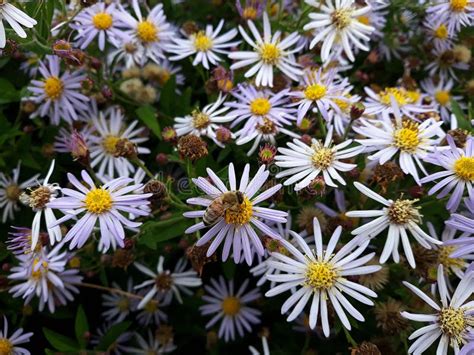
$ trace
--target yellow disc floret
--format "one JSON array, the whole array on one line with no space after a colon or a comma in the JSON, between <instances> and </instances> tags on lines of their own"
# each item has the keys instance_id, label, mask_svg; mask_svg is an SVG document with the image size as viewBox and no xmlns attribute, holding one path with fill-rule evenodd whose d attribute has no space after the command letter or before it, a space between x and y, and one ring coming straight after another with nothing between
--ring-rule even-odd
<instances>
[{"instance_id":1,"label":"yellow disc floret","mask_svg":"<svg viewBox=\"0 0 474 355\"><path fill-rule=\"evenodd\" d=\"M405 200L399 199L394 201L387 210L387 214L391 223L400 225L404 225L411 221L418 223L421 221L421 216L419 212L419 208L412 206L418 200Z\"/></svg>"},{"instance_id":2,"label":"yellow disc floret","mask_svg":"<svg viewBox=\"0 0 474 355\"><path fill-rule=\"evenodd\" d=\"M8 339L4 338L0 338L0 354L5 355L12 355L13 353L13 345Z\"/></svg>"},{"instance_id":3,"label":"yellow disc floret","mask_svg":"<svg viewBox=\"0 0 474 355\"><path fill-rule=\"evenodd\" d=\"M224 215L225 221L228 224L240 225L247 224L250 220L253 214L253 206L247 197L244 196L243 202L232 207L226 210Z\"/></svg>"},{"instance_id":4,"label":"yellow disc floret","mask_svg":"<svg viewBox=\"0 0 474 355\"><path fill-rule=\"evenodd\" d=\"M137 34L139 38L142 42L148 43L157 41L158 37L158 28L151 22L147 20L139 23L137 27Z\"/></svg>"},{"instance_id":5,"label":"yellow disc floret","mask_svg":"<svg viewBox=\"0 0 474 355\"><path fill-rule=\"evenodd\" d=\"M205 129L210 124L210 120L208 115L198 110L194 110L192 113L192 120L193 126L197 129Z\"/></svg>"},{"instance_id":6,"label":"yellow disc floret","mask_svg":"<svg viewBox=\"0 0 474 355\"><path fill-rule=\"evenodd\" d=\"M339 30L341 30L349 26L351 22L351 18L352 12L351 10L343 9L339 9L334 11L331 15L332 22L335 27Z\"/></svg>"},{"instance_id":7,"label":"yellow disc floret","mask_svg":"<svg viewBox=\"0 0 474 355\"><path fill-rule=\"evenodd\" d=\"M404 121L401 128L395 130L393 134L394 142L393 144L401 150L408 153L414 153L417 149L421 141L419 136L418 125L417 123L408 121Z\"/></svg>"},{"instance_id":8,"label":"yellow disc floret","mask_svg":"<svg viewBox=\"0 0 474 355\"><path fill-rule=\"evenodd\" d=\"M234 316L238 314L240 310L241 306L239 298L232 296L231 296L224 298L224 299L221 305L223 313L228 316Z\"/></svg>"},{"instance_id":9,"label":"yellow disc floret","mask_svg":"<svg viewBox=\"0 0 474 355\"><path fill-rule=\"evenodd\" d=\"M194 41L194 45L197 51L205 52L212 48L213 44L212 39L206 35L202 30L195 35Z\"/></svg>"},{"instance_id":10,"label":"yellow disc floret","mask_svg":"<svg viewBox=\"0 0 474 355\"><path fill-rule=\"evenodd\" d=\"M458 158L454 164L454 171L457 176L461 179L467 181L474 181L474 157L467 157L463 156L459 158Z\"/></svg>"},{"instance_id":11,"label":"yellow disc floret","mask_svg":"<svg viewBox=\"0 0 474 355\"><path fill-rule=\"evenodd\" d=\"M109 154L113 155L115 152L117 143L120 139L119 137L111 135L109 135L105 137L102 142L102 145L105 151Z\"/></svg>"},{"instance_id":12,"label":"yellow disc floret","mask_svg":"<svg viewBox=\"0 0 474 355\"><path fill-rule=\"evenodd\" d=\"M111 27L113 23L113 19L111 15L107 13L103 12L101 13L97 13L97 14L93 16L92 21L93 25L99 30L106 30L110 28Z\"/></svg>"},{"instance_id":13,"label":"yellow disc floret","mask_svg":"<svg viewBox=\"0 0 474 355\"><path fill-rule=\"evenodd\" d=\"M63 92L64 86L62 82L59 78L55 76L51 76L45 80L44 89L44 91L48 98L52 100L56 100L61 97L61 96Z\"/></svg>"},{"instance_id":14,"label":"yellow disc floret","mask_svg":"<svg viewBox=\"0 0 474 355\"><path fill-rule=\"evenodd\" d=\"M84 201L86 210L90 212L96 214L101 214L109 211L112 207L113 202L112 197L108 191L101 188L94 188L87 193Z\"/></svg>"},{"instance_id":15,"label":"yellow disc floret","mask_svg":"<svg viewBox=\"0 0 474 355\"><path fill-rule=\"evenodd\" d=\"M442 24L441 24L435 29L434 34L436 38L444 40L444 39L448 38L448 31L446 25Z\"/></svg>"},{"instance_id":16,"label":"yellow disc floret","mask_svg":"<svg viewBox=\"0 0 474 355\"><path fill-rule=\"evenodd\" d=\"M262 60L265 64L277 64L281 55L281 51L280 50L276 45L269 43L265 43L260 46L259 50L260 56Z\"/></svg>"},{"instance_id":17,"label":"yellow disc floret","mask_svg":"<svg viewBox=\"0 0 474 355\"><path fill-rule=\"evenodd\" d=\"M450 338L450 340L457 343L458 345L462 343L463 339L463 335L468 327L474 325L474 318L465 314L466 310L462 308L455 308L448 307L440 309L442 310L439 313L438 321L441 331Z\"/></svg>"},{"instance_id":18,"label":"yellow disc floret","mask_svg":"<svg viewBox=\"0 0 474 355\"><path fill-rule=\"evenodd\" d=\"M314 262L310 262L307 267L305 277L305 285L309 286L316 290L327 289L333 287L338 277L338 273L335 269L333 265L327 262L319 261Z\"/></svg>"},{"instance_id":19,"label":"yellow disc floret","mask_svg":"<svg viewBox=\"0 0 474 355\"><path fill-rule=\"evenodd\" d=\"M325 96L327 91L327 90L326 86L319 84L312 84L305 89L304 93L305 97L309 100L315 101L319 100Z\"/></svg>"},{"instance_id":20,"label":"yellow disc floret","mask_svg":"<svg viewBox=\"0 0 474 355\"><path fill-rule=\"evenodd\" d=\"M440 90L440 91L435 92L434 96L436 101L440 104L440 105L445 106L450 102L450 95L449 91L444 90Z\"/></svg>"},{"instance_id":21,"label":"yellow disc floret","mask_svg":"<svg viewBox=\"0 0 474 355\"><path fill-rule=\"evenodd\" d=\"M465 263L465 261L461 258L454 258L450 256L456 249L456 246L440 246L438 250L438 263L443 265L444 267L444 271L449 274L450 274L450 268L460 268L464 267Z\"/></svg>"},{"instance_id":22,"label":"yellow disc floret","mask_svg":"<svg viewBox=\"0 0 474 355\"><path fill-rule=\"evenodd\" d=\"M460 12L464 11L468 4L468 0L451 0L450 2L450 6L452 10L456 12Z\"/></svg>"},{"instance_id":23,"label":"yellow disc floret","mask_svg":"<svg viewBox=\"0 0 474 355\"><path fill-rule=\"evenodd\" d=\"M331 148L323 147L319 146L321 145L314 144L313 147L314 151L315 151L312 156L312 162L315 167L322 170L325 170L330 167L333 162L334 158L334 152Z\"/></svg>"},{"instance_id":24,"label":"yellow disc floret","mask_svg":"<svg viewBox=\"0 0 474 355\"><path fill-rule=\"evenodd\" d=\"M270 102L267 98L258 98L253 100L250 104L250 110L252 114L262 116L268 114L272 106Z\"/></svg>"}]
</instances>

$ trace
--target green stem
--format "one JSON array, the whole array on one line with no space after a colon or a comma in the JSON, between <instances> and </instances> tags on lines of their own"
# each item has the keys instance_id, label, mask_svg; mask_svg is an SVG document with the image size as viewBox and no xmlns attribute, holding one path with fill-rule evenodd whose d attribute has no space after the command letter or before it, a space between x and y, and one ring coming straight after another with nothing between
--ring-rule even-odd
<instances>
[{"instance_id":1,"label":"green stem","mask_svg":"<svg viewBox=\"0 0 474 355\"><path fill-rule=\"evenodd\" d=\"M342 329L343 329L346 336L347 341L354 347L357 347L357 343L355 341L351 336L347 329L343 326L342 325Z\"/></svg>"},{"instance_id":2,"label":"green stem","mask_svg":"<svg viewBox=\"0 0 474 355\"><path fill-rule=\"evenodd\" d=\"M151 172L145 165L142 161L137 158L131 160L132 162L143 170L144 170L147 175L150 179L155 179L155 177Z\"/></svg>"}]
</instances>

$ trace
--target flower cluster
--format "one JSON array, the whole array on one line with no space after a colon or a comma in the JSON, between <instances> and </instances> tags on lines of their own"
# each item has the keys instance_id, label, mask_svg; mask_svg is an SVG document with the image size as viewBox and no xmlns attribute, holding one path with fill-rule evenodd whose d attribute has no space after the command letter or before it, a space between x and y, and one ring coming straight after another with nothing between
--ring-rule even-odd
<instances>
[{"instance_id":1,"label":"flower cluster","mask_svg":"<svg viewBox=\"0 0 474 355\"><path fill-rule=\"evenodd\" d=\"M474 82L471 78L474 11L473 0L282 0L168 0L20 1L0 0L0 232L0 301L4 326L0 330L0 355L29 354L43 348L48 353L164 354L170 353L289 354L297 353L360 354L471 354L474 350Z\"/></svg>"}]
</instances>

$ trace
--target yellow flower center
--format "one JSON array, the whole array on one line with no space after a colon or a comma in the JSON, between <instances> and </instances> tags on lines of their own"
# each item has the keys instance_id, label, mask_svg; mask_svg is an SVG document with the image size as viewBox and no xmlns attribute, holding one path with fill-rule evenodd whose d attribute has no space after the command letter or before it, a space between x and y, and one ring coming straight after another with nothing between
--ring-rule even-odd
<instances>
[{"instance_id":1,"label":"yellow flower center","mask_svg":"<svg viewBox=\"0 0 474 355\"><path fill-rule=\"evenodd\" d=\"M454 171L457 176L461 179L465 180L466 181L474 181L474 157L465 157L463 156L456 160L454 164Z\"/></svg>"},{"instance_id":2,"label":"yellow flower center","mask_svg":"<svg viewBox=\"0 0 474 355\"><path fill-rule=\"evenodd\" d=\"M173 279L169 273L165 272L163 272L157 276L155 280L155 284L159 290L163 291L167 291L170 290L173 285Z\"/></svg>"},{"instance_id":3,"label":"yellow flower center","mask_svg":"<svg viewBox=\"0 0 474 355\"><path fill-rule=\"evenodd\" d=\"M351 19L352 11L347 9L338 9L333 12L331 16L333 25L339 30L341 30L349 26L351 22Z\"/></svg>"},{"instance_id":4,"label":"yellow flower center","mask_svg":"<svg viewBox=\"0 0 474 355\"><path fill-rule=\"evenodd\" d=\"M417 208L412 205L418 200L403 200L399 199L395 201L389 206L387 212L390 222L394 224L404 225L410 221L419 222L421 221L421 216Z\"/></svg>"},{"instance_id":5,"label":"yellow flower center","mask_svg":"<svg viewBox=\"0 0 474 355\"><path fill-rule=\"evenodd\" d=\"M51 196L51 190L46 186L41 186L31 192L29 198L29 203L30 207L37 210L39 209L43 209L49 201Z\"/></svg>"},{"instance_id":6,"label":"yellow flower center","mask_svg":"<svg viewBox=\"0 0 474 355\"><path fill-rule=\"evenodd\" d=\"M344 112L348 112L348 111L350 107L350 102L348 100L338 99L333 99L334 103Z\"/></svg>"},{"instance_id":7,"label":"yellow flower center","mask_svg":"<svg viewBox=\"0 0 474 355\"><path fill-rule=\"evenodd\" d=\"M40 267L37 267L37 266L40 261L38 258L35 258L33 262L32 267L31 277L36 280L38 280L40 279L42 275L42 270L47 271L48 267L48 263L45 261L42 262Z\"/></svg>"},{"instance_id":8,"label":"yellow flower center","mask_svg":"<svg viewBox=\"0 0 474 355\"><path fill-rule=\"evenodd\" d=\"M122 312L124 312L128 310L130 305L130 303L129 299L124 297L125 298L121 298L117 303L117 308Z\"/></svg>"},{"instance_id":9,"label":"yellow flower center","mask_svg":"<svg viewBox=\"0 0 474 355\"><path fill-rule=\"evenodd\" d=\"M370 18L367 16L361 16L357 18L358 21L363 24L368 26L369 24L370 26Z\"/></svg>"},{"instance_id":10,"label":"yellow flower center","mask_svg":"<svg viewBox=\"0 0 474 355\"><path fill-rule=\"evenodd\" d=\"M312 148L316 151L313 154L311 159L313 164L316 168L321 170L325 170L329 167L330 167L334 159L334 153L332 149L325 147L321 147L320 144L313 144Z\"/></svg>"},{"instance_id":11,"label":"yellow flower center","mask_svg":"<svg viewBox=\"0 0 474 355\"><path fill-rule=\"evenodd\" d=\"M59 78L55 76L51 76L45 80L44 91L48 98L52 100L57 100L62 94L64 87L62 82Z\"/></svg>"},{"instance_id":12,"label":"yellow flower center","mask_svg":"<svg viewBox=\"0 0 474 355\"><path fill-rule=\"evenodd\" d=\"M120 138L116 136L108 135L103 139L102 144L103 147L107 153L112 155L115 153L116 149L117 142L121 139Z\"/></svg>"},{"instance_id":13,"label":"yellow flower center","mask_svg":"<svg viewBox=\"0 0 474 355\"><path fill-rule=\"evenodd\" d=\"M439 311L438 321L441 331L450 338L450 339L458 344L461 344L463 339L463 334L468 326L474 325L474 317L466 315L464 308L454 308L449 307L445 308L442 308L440 312Z\"/></svg>"},{"instance_id":14,"label":"yellow flower center","mask_svg":"<svg viewBox=\"0 0 474 355\"><path fill-rule=\"evenodd\" d=\"M193 126L197 129L204 129L210 124L210 120L208 115L198 110L194 110L192 113L192 118Z\"/></svg>"},{"instance_id":15,"label":"yellow flower center","mask_svg":"<svg viewBox=\"0 0 474 355\"><path fill-rule=\"evenodd\" d=\"M448 38L448 33L447 28L444 24L440 24L436 29L434 33L435 37L439 39L444 39Z\"/></svg>"},{"instance_id":16,"label":"yellow flower center","mask_svg":"<svg viewBox=\"0 0 474 355\"><path fill-rule=\"evenodd\" d=\"M391 105L391 97L393 96L396 101L398 105L403 106L409 104L414 103L418 101L420 97L420 93L416 91L408 91L402 88L388 87L379 93L379 98L380 102L386 105Z\"/></svg>"},{"instance_id":17,"label":"yellow flower center","mask_svg":"<svg viewBox=\"0 0 474 355\"><path fill-rule=\"evenodd\" d=\"M205 52L212 48L213 44L213 43L212 39L207 36L206 35L203 31L199 31L196 35L194 39L194 45L197 51Z\"/></svg>"},{"instance_id":18,"label":"yellow flower center","mask_svg":"<svg viewBox=\"0 0 474 355\"><path fill-rule=\"evenodd\" d=\"M247 7L243 10L243 18L247 20L255 20L257 16L257 9L251 6Z\"/></svg>"},{"instance_id":19,"label":"yellow flower center","mask_svg":"<svg viewBox=\"0 0 474 355\"><path fill-rule=\"evenodd\" d=\"M265 43L260 46L259 50L260 56L262 60L265 64L277 64L281 55L281 52L276 45L269 43Z\"/></svg>"},{"instance_id":20,"label":"yellow flower center","mask_svg":"<svg viewBox=\"0 0 474 355\"><path fill-rule=\"evenodd\" d=\"M327 262L319 261L315 262L310 262L307 267L305 277L305 285L311 287L316 290L327 289L333 287L338 277L338 273L335 269L333 265Z\"/></svg>"},{"instance_id":21,"label":"yellow flower center","mask_svg":"<svg viewBox=\"0 0 474 355\"><path fill-rule=\"evenodd\" d=\"M450 99L450 95L449 91L442 90L435 92L435 96L434 94L436 100L440 105L445 106L449 103Z\"/></svg>"},{"instance_id":22,"label":"yellow flower center","mask_svg":"<svg viewBox=\"0 0 474 355\"><path fill-rule=\"evenodd\" d=\"M456 12L459 12L464 11L468 4L468 0L451 0L450 3L451 9Z\"/></svg>"},{"instance_id":23,"label":"yellow flower center","mask_svg":"<svg viewBox=\"0 0 474 355\"><path fill-rule=\"evenodd\" d=\"M96 214L101 214L109 211L112 207L113 202L111 196L109 192L101 188L94 188L87 193L84 201L86 210L90 212Z\"/></svg>"},{"instance_id":24,"label":"yellow flower center","mask_svg":"<svg viewBox=\"0 0 474 355\"><path fill-rule=\"evenodd\" d=\"M238 314L240 310L241 306L239 298L233 296L229 296L224 299L221 305L223 313L228 316L234 316Z\"/></svg>"},{"instance_id":25,"label":"yellow flower center","mask_svg":"<svg viewBox=\"0 0 474 355\"><path fill-rule=\"evenodd\" d=\"M111 15L107 13L103 12L104 13L97 13L97 14L93 16L92 21L94 26L99 30L105 30L109 29L112 25L113 23L113 19Z\"/></svg>"},{"instance_id":26,"label":"yellow flower center","mask_svg":"<svg viewBox=\"0 0 474 355\"><path fill-rule=\"evenodd\" d=\"M147 20L139 23L137 27L137 34L139 38L142 42L148 43L157 41L158 39L158 28L151 22Z\"/></svg>"},{"instance_id":27,"label":"yellow flower center","mask_svg":"<svg viewBox=\"0 0 474 355\"><path fill-rule=\"evenodd\" d=\"M168 82L171 76L171 75L170 71L164 68L160 68L157 75L157 80L160 85L163 86Z\"/></svg>"},{"instance_id":28,"label":"yellow flower center","mask_svg":"<svg viewBox=\"0 0 474 355\"><path fill-rule=\"evenodd\" d=\"M326 86L318 84L312 84L305 89L304 93L305 97L309 100L316 101L324 97L327 91L327 90Z\"/></svg>"},{"instance_id":29,"label":"yellow flower center","mask_svg":"<svg viewBox=\"0 0 474 355\"><path fill-rule=\"evenodd\" d=\"M250 220L253 214L253 205L245 195L242 204L238 204L233 207L226 210L224 215L225 221L228 224L240 225L247 224Z\"/></svg>"},{"instance_id":30,"label":"yellow flower center","mask_svg":"<svg viewBox=\"0 0 474 355\"><path fill-rule=\"evenodd\" d=\"M151 301L147 303L144 308L144 311L148 313L153 313L157 311L158 307L157 302Z\"/></svg>"},{"instance_id":31,"label":"yellow flower center","mask_svg":"<svg viewBox=\"0 0 474 355\"><path fill-rule=\"evenodd\" d=\"M21 190L18 185L14 184L7 186L5 189L6 198L11 201L17 201L19 197L21 194Z\"/></svg>"},{"instance_id":32,"label":"yellow flower center","mask_svg":"<svg viewBox=\"0 0 474 355\"><path fill-rule=\"evenodd\" d=\"M394 145L404 152L413 153L415 152L420 143L419 133L418 128L418 124L413 122L405 121L402 124L402 128L395 130L393 134L394 140Z\"/></svg>"},{"instance_id":33,"label":"yellow flower center","mask_svg":"<svg viewBox=\"0 0 474 355\"><path fill-rule=\"evenodd\" d=\"M446 273L450 274L450 268L461 268L464 266L465 262L460 258L453 258L449 256L456 250L456 246L441 246L438 250L438 263L443 265L445 267L444 270Z\"/></svg>"},{"instance_id":34,"label":"yellow flower center","mask_svg":"<svg viewBox=\"0 0 474 355\"><path fill-rule=\"evenodd\" d=\"M8 339L4 338L0 338L0 354L5 355L12 355L13 353L13 345Z\"/></svg>"},{"instance_id":35,"label":"yellow flower center","mask_svg":"<svg viewBox=\"0 0 474 355\"><path fill-rule=\"evenodd\" d=\"M250 104L250 111L255 115L263 116L269 113L270 110L272 106L270 102L267 98L258 98L253 100Z\"/></svg>"}]
</instances>

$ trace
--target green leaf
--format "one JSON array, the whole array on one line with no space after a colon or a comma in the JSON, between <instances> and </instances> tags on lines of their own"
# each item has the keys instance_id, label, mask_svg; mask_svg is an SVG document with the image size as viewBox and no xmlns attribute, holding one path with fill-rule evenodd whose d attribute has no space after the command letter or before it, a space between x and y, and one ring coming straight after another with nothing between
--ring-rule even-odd
<instances>
[{"instance_id":1,"label":"green leaf","mask_svg":"<svg viewBox=\"0 0 474 355\"><path fill-rule=\"evenodd\" d=\"M176 101L177 97L175 90L176 90L176 84L175 77L171 75L171 77L166 83L162 90L160 97L160 106L163 112L168 115L173 116L176 114L175 108L179 106Z\"/></svg>"},{"instance_id":2,"label":"green leaf","mask_svg":"<svg viewBox=\"0 0 474 355\"><path fill-rule=\"evenodd\" d=\"M77 351L79 348L78 344L72 339L61 334L55 332L47 328L42 328L44 334L49 343L58 351Z\"/></svg>"},{"instance_id":3,"label":"green leaf","mask_svg":"<svg viewBox=\"0 0 474 355\"><path fill-rule=\"evenodd\" d=\"M135 112L141 121L160 139L161 139L161 128L158 121L156 109L149 105L145 105L138 108Z\"/></svg>"},{"instance_id":4,"label":"green leaf","mask_svg":"<svg viewBox=\"0 0 474 355\"><path fill-rule=\"evenodd\" d=\"M127 321L125 322L117 323L111 327L101 339L96 349L97 350L103 351L107 351L111 345L115 342L118 337L122 334L130 327L131 323L131 322Z\"/></svg>"},{"instance_id":5,"label":"green leaf","mask_svg":"<svg viewBox=\"0 0 474 355\"><path fill-rule=\"evenodd\" d=\"M463 113L461 108L457 102L458 101L452 100L451 101L451 105L452 111L456 118L458 123L458 127L462 129L466 129L468 130L472 129L471 125L469 121Z\"/></svg>"},{"instance_id":6,"label":"green leaf","mask_svg":"<svg viewBox=\"0 0 474 355\"><path fill-rule=\"evenodd\" d=\"M234 277L235 272L236 268L236 264L234 263L233 259L229 259L224 263L222 265L224 275L228 280L232 280Z\"/></svg>"},{"instance_id":7,"label":"green leaf","mask_svg":"<svg viewBox=\"0 0 474 355\"><path fill-rule=\"evenodd\" d=\"M3 78L0 78L0 104L4 104L7 103L16 102L20 100L20 96L18 92L12 83L7 80Z\"/></svg>"},{"instance_id":8,"label":"green leaf","mask_svg":"<svg viewBox=\"0 0 474 355\"><path fill-rule=\"evenodd\" d=\"M185 229L186 229L193 224L193 220L184 217L179 215L163 221L146 221L141 227L141 232L139 240L139 244L145 245L152 249L156 249L158 243L166 241L183 235Z\"/></svg>"},{"instance_id":9,"label":"green leaf","mask_svg":"<svg viewBox=\"0 0 474 355\"><path fill-rule=\"evenodd\" d=\"M75 332L76 338L80 345L82 349L86 348L87 342L85 338L85 334L89 331L89 327L87 317L83 308L80 304L77 310L75 321Z\"/></svg>"}]
</instances>

